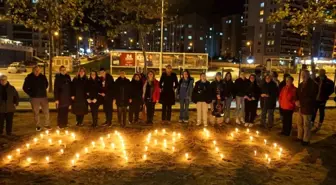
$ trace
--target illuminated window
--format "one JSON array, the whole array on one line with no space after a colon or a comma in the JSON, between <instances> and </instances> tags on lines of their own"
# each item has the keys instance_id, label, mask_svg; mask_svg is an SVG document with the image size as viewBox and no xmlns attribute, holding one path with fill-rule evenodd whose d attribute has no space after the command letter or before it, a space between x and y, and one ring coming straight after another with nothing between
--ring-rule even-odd
<instances>
[{"instance_id":1,"label":"illuminated window","mask_svg":"<svg viewBox=\"0 0 336 185\"><path fill-rule=\"evenodd\" d=\"M192 40L192 36L188 36L188 39L191 40Z\"/></svg>"},{"instance_id":2,"label":"illuminated window","mask_svg":"<svg viewBox=\"0 0 336 185\"><path fill-rule=\"evenodd\" d=\"M212 31L212 29L214 28L210 27L210 31Z\"/></svg>"},{"instance_id":3,"label":"illuminated window","mask_svg":"<svg viewBox=\"0 0 336 185\"><path fill-rule=\"evenodd\" d=\"M164 37L164 40L167 40L167 37Z\"/></svg>"},{"instance_id":4,"label":"illuminated window","mask_svg":"<svg viewBox=\"0 0 336 185\"><path fill-rule=\"evenodd\" d=\"M32 0L32 3L37 3L39 1L37 0Z\"/></svg>"},{"instance_id":5,"label":"illuminated window","mask_svg":"<svg viewBox=\"0 0 336 185\"><path fill-rule=\"evenodd\" d=\"M188 26L188 28L192 28L193 27L190 23Z\"/></svg>"},{"instance_id":6,"label":"illuminated window","mask_svg":"<svg viewBox=\"0 0 336 185\"><path fill-rule=\"evenodd\" d=\"M259 34L259 36L261 39L263 35L261 34Z\"/></svg>"},{"instance_id":7,"label":"illuminated window","mask_svg":"<svg viewBox=\"0 0 336 185\"><path fill-rule=\"evenodd\" d=\"M271 43L271 41L269 39L267 42L267 45L270 45Z\"/></svg>"},{"instance_id":8,"label":"illuminated window","mask_svg":"<svg viewBox=\"0 0 336 185\"><path fill-rule=\"evenodd\" d=\"M263 18L260 18L259 22L262 23L263 23Z\"/></svg>"},{"instance_id":9,"label":"illuminated window","mask_svg":"<svg viewBox=\"0 0 336 185\"><path fill-rule=\"evenodd\" d=\"M260 15L264 15L264 10L260 10Z\"/></svg>"},{"instance_id":10,"label":"illuminated window","mask_svg":"<svg viewBox=\"0 0 336 185\"><path fill-rule=\"evenodd\" d=\"M200 36L200 40L203 40L205 38L201 37Z\"/></svg>"},{"instance_id":11,"label":"illuminated window","mask_svg":"<svg viewBox=\"0 0 336 185\"><path fill-rule=\"evenodd\" d=\"M259 6L263 8L265 4L266 3L262 2L259 4L261 5Z\"/></svg>"}]
</instances>

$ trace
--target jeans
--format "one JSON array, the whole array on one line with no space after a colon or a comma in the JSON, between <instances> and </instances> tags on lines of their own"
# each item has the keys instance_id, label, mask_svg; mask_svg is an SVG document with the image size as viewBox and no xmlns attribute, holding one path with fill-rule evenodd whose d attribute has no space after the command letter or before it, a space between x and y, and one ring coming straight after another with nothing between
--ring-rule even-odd
<instances>
[{"instance_id":1,"label":"jeans","mask_svg":"<svg viewBox=\"0 0 336 185\"><path fill-rule=\"evenodd\" d=\"M127 110L127 106L117 106L118 114L118 121L121 126L125 126L126 124Z\"/></svg>"},{"instance_id":2,"label":"jeans","mask_svg":"<svg viewBox=\"0 0 336 185\"><path fill-rule=\"evenodd\" d=\"M170 105L162 104L162 121L171 121L171 115L172 109L172 105Z\"/></svg>"},{"instance_id":3,"label":"jeans","mask_svg":"<svg viewBox=\"0 0 336 185\"><path fill-rule=\"evenodd\" d=\"M224 118L226 119L230 118L230 111L232 100L234 98L230 97L226 99L225 98L224 104L225 108L224 109Z\"/></svg>"},{"instance_id":4,"label":"jeans","mask_svg":"<svg viewBox=\"0 0 336 185\"><path fill-rule=\"evenodd\" d=\"M239 118L244 118L245 116L245 104L244 97L236 96L236 118L241 119Z\"/></svg>"},{"instance_id":5,"label":"jeans","mask_svg":"<svg viewBox=\"0 0 336 185\"><path fill-rule=\"evenodd\" d=\"M180 99L180 115L179 119L182 120L189 120L189 108L190 100L188 99Z\"/></svg>"},{"instance_id":6,"label":"jeans","mask_svg":"<svg viewBox=\"0 0 336 185\"><path fill-rule=\"evenodd\" d=\"M245 100L245 122L248 123L254 123L254 121L256 117L257 109L258 105L258 101L254 100L251 101Z\"/></svg>"},{"instance_id":7,"label":"jeans","mask_svg":"<svg viewBox=\"0 0 336 185\"><path fill-rule=\"evenodd\" d=\"M290 110L281 109L282 115L282 121L283 125L282 130L282 134L287 135L285 136L290 136L292 128L292 122L293 112L294 111Z\"/></svg>"},{"instance_id":8,"label":"jeans","mask_svg":"<svg viewBox=\"0 0 336 185\"><path fill-rule=\"evenodd\" d=\"M92 124L93 126L97 126L98 122L98 114L99 104L97 103L91 103L89 104L90 108L92 117Z\"/></svg>"},{"instance_id":9,"label":"jeans","mask_svg":"<svg viewBox=\"0 0 336 185\"><path fill-rule=\"evenodd\" d=\"M58 107L57 113L58 111L57 118L57 124L60 128L64 128L65 127L68 125L68 118L69 106L65 106L67 107Z\"/></svg>"},{"instance_id":10,"label":"jeans","mask_svg":"<svg viewBox=\"0 0 336 185\"><path fill-rule=\"evenodd\" d=\"M113 100L104 100L103 107L103 109L105 114L106 122L107 124L111 124L112 122L113 106Z\"/></svg>"},{"instance_id":11,"label":"jeans","mask_svg":"<svg viewBox=\"0 0 336 185\"><path fill-rule=\"evenodd\" d=\"M273 127L274 119L274 109L271 109L263 108L261 118L261 125L263 125L265 127L269 128ZM267 123L266 120L266 116L267 118Z\"/></svg>"},{"instance_id":12,"label":"jeans","mask_svg":"<svg viewBox=\"0 0 336 185\"><path fill-rule=\"evenodd\" d=\"M141 107L141 103L132 102L129 108L129 118L128 118L130 122L133 122L133 120L136 122L140 121L139 120L139 114Z\"/></svg>"},{"instance_id":13,"label":"jeans","mask_svg":"<svg viewBox=\"0 0 336 185\"><path fill-rule=\"evenodd\" d=\"M319 123L316 123L318 124L314 126L319 127L322 125L322 124L324 120L325 115L326 101L316 101L315 106L315 112L313 113L311 121L314 122L315 122L316 117L318 110L320 114L319 119Z\"/></svg>"},{"instance_id":14,"label":"jeans","mask_svg":"<svg viewBox=\"0 0 336 185\"><path fill-rule=\"evenodd\" d=\"M12 133L12 126L14 113L12 112L8 113L0 113L0 134L3 134L3 130L5 126L6 125L6 133L7 135L11 135ZM6 121L6 124L5 123Z\"/></svg>"},{"instance_id":15,"label":"jeans","mask_svg":"<svg viewBox=\"0 0 336 185\"><path fill-rule=\"evenodd\" d=\"M305 142L309 142L311 138L311 131L312 125L311 121L312 115L304 115L300 113L299 116L297 125L298 133L298 139L303 140Z\"/></svg>"},{"instance_id":16,"label":"jeans","mask_svg":"<svg viewBox=\"0 0 336 185\"><path fill-rule=\"evenodd\" d=\"M197 110L197 123L202 123L202 121L204 125L207 125L207 121L208 109L208 104L205 102L197 102L196 106Z\"/></svg>"},{"instance_id":17,"label":"jeans","mask_svg":"<svg viewBox=\"0 0 336 185\"><path fill-rule=\"evenodd\" d=\"M34 116L34 120L37 127L40 127L40 120L39 116L40 106L41 108L45 119L44 126L48 126L50 125L49 108L48 99L46 98L32 98L31 100L31 104Z\"/></svg>"},{"instance_id":18,"label":"jeans","mask_svg":"<svg viewBox=\"0 0 336 185\"><path fill-rule=\"evenodd\" d=\"M147 114L147 123L153 123L153 120L155 108L155 103L153 102L148 102L147 100L146 104Z\"/></svg>"}]
</instances>

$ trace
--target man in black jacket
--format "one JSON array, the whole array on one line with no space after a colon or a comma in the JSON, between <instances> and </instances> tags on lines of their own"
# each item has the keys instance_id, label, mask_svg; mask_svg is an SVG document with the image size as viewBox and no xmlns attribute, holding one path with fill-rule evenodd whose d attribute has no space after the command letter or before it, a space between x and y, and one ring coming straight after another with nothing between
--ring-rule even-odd
<instances>
[{"instance_id":1,"label":"man in black jacket","mask_svg":"<svg viewBox=\"0 0 336 185\"><path fill-rule=\"evenodd\" d=\"M273 127L274 117L274 110L276 106L276 103L278 95L279 94L277 84L272 80L272 76L270 75L266 75L265 80L265 81L261 86L261 97L260 101L262 110L261 123L262 126L269 129ZM267 125L266 123L266 115L268 120Z\"/></svg>"},{"instance_id":2,"label":"man in black jacket","mask_svg":"<svg viewBox=\"0 0 336 185\"><path fill-rule=\"evenodd\" d=\"M118 121L122 128L126 126L127 106L128 108L130 101L131 103L131 97L130 80L125 77L125 73L124 71L120 71L120 76L115 82L115 94L116 102L118 113Z\"/></svg>"},{"instance_id":3,"label":"man in black jacket","mask_svg":"<svg viewBox=\"0 0 336 185\"><path fill-rule=\"evenodd\" d=\"M102 84L102 91L101 96L103 97L102 101L103 99L102 105L103 103L103 109L105 113L106 121L103 125L104 126L111 126L112 124L113 105L113 90L114 80L112 76L106 72L104 68L101 68L100 71L100 76Z\"/></svg>"},{"instance_id":4,"label":"man in black jacket","mask_svg":"<svg viewBox=\"0 0 336 185\"><path fill-rule=\"evenodd\" d=\"M324 120L326 103L329 98L329 96L333 93L334 89L334 82L331 80L326 76L326 72L324 69L320 69L319 74L319 75L315 80L318 86L318 93L316 98L315 107L315 111L312 116L312 125L313 123L314 125L317 112L319 110L320 115L319 120L319 122L315 124L312 130L314 132L316 132L320 130Z\"/></svg>"},{"instance_id":5,"label":"man in black jacket","mask_svg":"<svg viewBox=\"0 0 336 185\"><path fill-rule=\"evenodd\" d=\"M71 79L69 75L67 74L66 69L63 65L62 67L61 65L59 73L55 75L54 92L54 96L56 107L58 112L57 117L57 124L59 129L63 129L63 128L67 127L68 121L68 117L69 107L71 104Z\"/></svg>"},{"instance_id":6,"label":"man in black jacket","mask_svg":"<svg viewBox=\"0 0 336 185\"><path fill-rule=\"evenodd\" d=\"M13 118L16 107L19 103L19 97L17 92L14 86L10 85L8 81L7 80L7 76L3 75L0 78L1 85L0 86L0 135L3 134L3 130L5 126L5 121L6 123L6 133L9 137L12 133L12 128Z\"/></svg>"},{"instance_id":7,"label":"man in black jacket","mask_svg":"<svg viewBox=\"0 0 336 185\"><path fill-rule=\"evenodd\" d=\"M45 118L44 127L45 129L50 130L51 129L50 125L49 114L49 107L47 95L48 82L46 76L42 74L41 75L41 71L40 67L36 66L33 68L33 72L28 75L25 79L23 86L23 91L29 96L31 100L31 104L33 111L34 115L34 119L36 126L36 131L41 131L41 126L39 116L39 112L41 106L41 108Z\"/></svg>"}]
</instances>

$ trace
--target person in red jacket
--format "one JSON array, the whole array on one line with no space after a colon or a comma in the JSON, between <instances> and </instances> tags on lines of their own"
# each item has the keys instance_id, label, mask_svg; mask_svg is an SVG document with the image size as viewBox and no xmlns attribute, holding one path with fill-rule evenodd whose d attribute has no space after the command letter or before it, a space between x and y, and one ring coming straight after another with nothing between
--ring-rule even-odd
<instances>
[{"instance_id":1,"label":"person in red jacket","mask_svg":"<svg viewBox=\"0 0 336 185\"><path fill-rule=\"evenodd\" d=\"M292 126L292 119L293 113L295 109L295 104L296 98L295 100L296 94L296 89L297 89L293 84L294 78L290 76L289 75L286 79L286 84L281 90L279 97L279 102L283 118L282 120L283 124L281 135L289 136L291 132Z\"/></svg>"},{"instance_id":2,"label":"person in red jacket","mask_svg":"<svg viewBox=\"0 0 336 185\"><path fill-rule=\"evenodd\" d=\"M153 71L149 71L147 75L147 79L144 84L143 89L143 97L147 110L147 124L153 124L153 120L155 108L155 104L158 103L158 102L160 98L160 91L159 80L158 82L155 78L155 75Z\"/></svg>"}]
</instances>

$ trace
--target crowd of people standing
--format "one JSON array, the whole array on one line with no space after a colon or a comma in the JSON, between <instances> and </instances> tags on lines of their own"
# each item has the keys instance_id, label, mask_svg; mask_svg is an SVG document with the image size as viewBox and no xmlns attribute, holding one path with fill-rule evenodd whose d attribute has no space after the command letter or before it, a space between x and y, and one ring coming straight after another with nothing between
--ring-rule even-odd
<instances>
[{"instance_id":1,"label":"crowd of people standing","mask_svg":"<svg viewBox=\"0 0 336 185\"><path fill-rule=\"evenodd\" d=\"M274 125L274 114L278 101L280 116L283 125L281 134L287 136L291 135L293 112L298 111L298 133L297 138L304 145L309 144L312 132L317 132L322 126L324 119L326 102L334 91L334 82L327 78L325 70L321 69L317 78L312 79L308 70L302 70L302 81L297 89L293 84L294 78L288 74L284 74L284 80L279 82L277 73L267 74L262 77L258 71L247 78L242 71L238 79L233 80L230 72L226 73L223 78L222 73L218 72L213 83L208 81L204 73L200 73L200 79L196 82L191 76L188 70L184 70L179 81L172 68L169 64L158 81L153 71L149 71L146 75L140 73L134 74L131 80L127 79L124 71L120 71L120 75L116 80L102 68L98 71L91 71L87 76L85 68L80 68L77 74L73 79L68 75L65 66L60 67L59 72L56 76L54 86L54 98L57 110L57 124L60 130L68 126L68 114L70 110L76 117L76 126L83 126L84 116L90 112L92 119L92 127L98 127L98 110L102 104L105 115L105 121L102 126L112 126L113 104L114 99L117 107L117 120L121 127L125 127L127 123L132 124L140 123L140 113L144 113L147 125L153 124L156 103L162 104L162 123L168 125L171 121L172 107L178 100L180 104L179 123L189 123L189 106L192 102L196 104L197 113L196 126L202 125L206 127L210 123L222 125L231 123L230 113L232 102L236 102L235 123L247 127L254 127L259 103L261 108L260 126L266 129L271 129ZM49 108L47 93L47 89L49 85L45 75L41 74L41 69L37 65L24 81L23 90L30 98L37 132L43 130L39 115L40 108L44 116L44 129L50 129ZM9 84L5 75L0 78L0 129L2 133L6 124L6 134L11 135L13 115L19 102L19 97L15 88ZM319 121L314 125L317 111L320 112ZM210 104L213 121L208 120Z\"/></svg>"}]
</instances>

